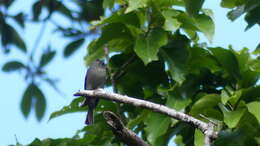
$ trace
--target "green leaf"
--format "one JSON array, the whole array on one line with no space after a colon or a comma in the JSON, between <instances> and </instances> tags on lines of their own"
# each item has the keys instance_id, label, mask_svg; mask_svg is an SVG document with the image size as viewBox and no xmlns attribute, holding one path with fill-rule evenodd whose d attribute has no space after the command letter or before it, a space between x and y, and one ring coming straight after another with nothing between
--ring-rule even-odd
<instances>
[{"instance_id":1,"label":"green leaf","mask_svg":"<svg viewBox=\"0 0 260 146\"><path fill-rule=\"evenodd\" d=\"M27 49L25 44L23 40L17 32L11 25L5 23L1 26L3 27L2 32L2 40L3 46L5 46L9 44L13 44L19 48L22 52L26 53Z\"/></svg>"},{"instance_id":2,"label":"green leaf","mask_svg":"<svg viewBox=\"0 0 260 146\"><path fill-rule=\"evenodd\" d=\"M38 1L34 3L32 7L33 20L36 21L40 20L39 19L39 17L41 13L42 9L42 1Z\"/></svg>"},{"instance_id":3,"label":"green leaf","mask_svg":"<svg viewBox=\"0 0 260 146\"><path fill-rule=\"evenodd\" d=\"M14 18L19 25L20 25L23 29L25 25L24 24L24 14L22 12L18 13L15 17L14 15Z\"/></svg>"},{"instance_id":4,"label":"green leaf","mask_svg":"<svg viewBox=\"0 0 260 146\"><path fill-rule=\"evenodd\" d=\"M189 68L187 65L188 58L189 54L188 50L190 43L189 39L186 36L182 35L178 32L172 37L167 46L163 47L164 48L160 50L160 54L166 62L169 68L169 69L172 79L176 81L180 84L185 80L185 76Z\"/></svg>"},{"instance_id":5,"label":"green leaf","mask_svg":"<svg viewBox=\"0 0 260 146\"><path fill-rule=\"evenodd\" d=\"M35 107L37 120L40 121L43 117L46 110L46 101L44 95L40 89L33 83L31 83L27 88L24 93L21 103L21 110L26 119L27 118L29 114L32 107L32 101L35 100L36 102Z\"/></svg>"},{"instance_id":6,"label":"green leaf","mask_svg":"<svg viewBox=\"0 0 260 146\"><path fill-rule=\"evenodd\" d=\"M103 1L103 7L104 9L109 8L111 10L114 6L115 0L107 0Z\"/></svg>"},{"instance_id":7,"label":"green leaf","mask_svg":"<svg viewBox=\"0 0 260 146\"><path fill-rule=\"evenodd\" d=\"M228 130L224 131L221 131L219 134L219 136L214 143L214 146L244 146L244 139L245 141L244 136L245 136L243 132L240 130L235 130L232 132Z\"/></svg>"},{"instance_id":8,"label":"green leaf","mask_svg":"<svg viewBox=\"0 0 260 146\"><path fill-rule=\"evenodd\" d=\"M58 6L57 11L61 13L59 14L61 14L69 18L69 19L73 19L72 11L68 8L65 6L67 5L65 5L61 2L58 1L57 4L58 5L57 8Z\"/></svg>"},{"instance_id":9,"label":"green leaf","mask_svg":"<svg viewBox=\"0 0 260 146\"><path fill-rule=\"evenodd\" d=\"M64 57L69 57L78 49L79 49L84 42L86 40L83 38L81 39L79 39L71 42L64 48L64 52L63 53Z\"/></svg>"},{"instance_id":10,"label":"green leaf","mask_svg":"<svg viewBox=\"0 0 260 146\"><path fill-rule=\"evenodd\" d=\"M197 27L206 37L210 42L212 42L215 31L215 26L213 21L210 16L208 16L204 14L200 14L194 17L195 23Z\"/></svg>"},{"instance_id":11,"label":"green leaf","mask_svg":"<svg viewBox=\"0 0 260 146\"><path fill-rule=\"evenodd\" d=\"M255 116L259 123L260 125L260 112L259 114L260 108L260 102L256 101L252 102L251 102L247 104L248 111Z\"/></svg>"},{"instance_id":12,"label":"green leaf","mask_svg":"<svg viewBox=\"0 0 260 146\"><path fill-rule=\"evenodd\" d=\"M30 84L26 89L23 95L21 103L21 110L25 118L27 118L29 114L32 107L33 94L34 86L35 86L34 84Z\"/></svg>"},{"instance_id":13,"label":"green leaf","mask_svg":"<svg viewBox=\"0 0 260 146\"><path fill-rule=\"evenodd\" d=\"M219 106L224 115L224 119L225 125L226 123L228 127L231 128L235 128L239 122L245 112L245 109L236 109L235 111L231 111L226 108L223 104L219 104Z\"/></svg>"},{"instance_id":14,"label":"green leaf","mask_svg":"<svg viewBox=\"0 0 260 146\"><path fill-rule=\"evenodd\" d=\"M143 110L136 118L132 119L127 123L127 127L130 129L132 129L139 124L145 120L149 114L148 115L149 111L147 110Z\"/></svg>"},{"instance_id":15,"label":"green leaf","mask_svg":"<svg viewBox=\"0 0 260 146\"><path fill-rule=\"evenodd\" d=\"M225 8L234 8L236 5L237 0L222 0L221 2L221 6Z\"/></svg>"},{"instance_id":16,"label":"green leaf","mask_svg":"<svg viewBox=\"0 0 260 146\"><path fill-rule=\"evenodd\" d=\"M40 67L43 67L49 63L54 57L56 53L56 51L52 51L48 50L48 51L42 54L40 61Z\"/></svg>"},{"instance_id":17,"label":"green leaf","mask_svg":"<svg viewBox=\"0 0 260 146\"><path fill-rule=\"evenodd\" d=\"M159 29L155 29L151 30L152 31L147 34L147 37L143 36L138 37L135 44L134 49L136 53L143 61L145 65L146 65L152 61L158 60L157 54L159 51L160 47L161 47L167 44L167 34L163 30L158 28Z\"/></svg>"},{"instance_id":18,"label":"green leaf","mask_svg":"<svg viewBox=\"0 0 260 146\"><path fill-rule=\"evenodd\" d=\"M201 69L206 68L210 70L213 73L220 71L222 69L218 66L218 62L213 58L212 57L209 51L204 49L200 47L195 46L188 51L190 51L189 64L190 68L189 72L200 74L201 70Z\"/></svg>"},{"instance_id":19,"label":"green leaf","mask_svg":"<svg viewBox=\"0 0 260 146\"><path fill-rule=\"evenodd\" d=\"M89 44L88 49L88 53L85 57L86 64L89 64L96 59L103 57L105 55L104 52L103 48L105 44L106 44L117 39L121 39L126 40L133 42L133 39L129 30L124 24L120 23L112 23L107 25L102 28L102 33L99 39L93 41ZM110 49L109 51L111 51Z\"/></svg>"},{"instance_id":20,"label":"green leaf","mask_svg":"<svg viewBox=\"0 0 260 146\"><path fill-rule=\"evenodd\" d=\"M130 12L139 9L137 8L142 8L146 7L149 1L150 0L128 0L128 6L125 13L129 13Z\"/></svg>"},{"instance_id":21,"label":"green leaf","mask_svg":"<svg viewBox=\"0 0 260 146\"><path fill-rule=\"evenodd\" d=\"M175 10L171 9L166 10L162 11L162 15L164 16L165 20L163 27L165 30L175 32L181 25L182 24L178 21L179 20L175 18L178 14L179 16L179 12Z\"/></svg>"},{"instance_id":22,"label":"green leaf","mask_svg":"<svg viewBox=\"0 0 260 146\"><path fill-rule=\"evenodd\" d=\"M177 18L179 22L181 22L182 25L181 26L182 28L195 31L199 31L203 33L210 42L212 42L215 31L215 25L211 17L205 14L199 14L193 17L191 17L185 13L181 13Z\"/></svg>"},{"instance_id":23,"label":"green leaf","mask_svg":"<svg viewBox=\"0 0 260 146\"><path fill-rule=\"evenodd\" d=\"M41 121L43 117L46 110L46 100L42 91L36 86L34 86L34 90L33 93L34 91L33 95L36 101L35 105L36 117L38 121Z\"/></svg>"},{"instance_id":24,"label":"green leaf","mask_svg":"<svg viewBox=\"0 0 260 146\"><path fill-rule=\"evenodd\" d=\"M245 19L246 20L248 24L245 30L247 30L256 24L260 25L260 15L259 17L260 9L260 2L258 6L258 7L255 8L250 11L246 14Z\"/></svg>"},{"instance_id":25,"label":"green leaf","mask_svg":"<svg viewBox=\"0 0 260 146\"><path fill-rule=\"evenodd\" d=\"M195 129L194 142L195 146L203 146L204 144L204 135L200 130L196 129Z\"/></svg>"},{"instance_id":26,"label":"green leaf","mask_svg":"<svg viewBox=\"0 0 260 146\"><path fill-rule=\"evenodd\" d=\"M156 141L156 139L166 133L169 126L171 122L171 120L170 118L165 116L158 113L151 112L148 116L146 120L145 119L145 124L146 126L145 130L148 134L147 140L148 138L148 140L153 146Z\"/></svg>"},{"instance_id":27,"label":"green leaf","mask_svg":"<svg viewBox=\"0 0 260 146\"><path fill-rule=\"evenodd\" d=\"M77 112L83 111L87 110L84 108L79 106L79 104L83 101L84 97L77 97L79 98L75 98L68 106L64 106L63 108L57 111L52 113L49 118L49 120L51 120L55 118L65 114Z\"/></svg>"},{"instance_id":28,"label":"green leaf","mask_svg":"<svg viewBox=\"0 0 260 146\"><path fill-rule=\"evenodd\" d=\"M5 64L4 65L2 68L3 71L5 72L9 72L16 71L22 69L26 68L25 67L25 66L22 62L16 61L10 61Z\"/></svg>"},{"instance_id":29,"label":"green leaf","mask_svg":"<svg viewBox=\"0 0 260 146\"><path fill-rule=\"evenodd\" d=\"M204 0L184 0L185 4L186 11L190 14L190 15L195 16L199 13L200 9L201 9L204 2Z\"/></svg>"},{"instance_id":30,"label":"green leaf","mask_svg":"<svg viewBox=\"0 0 260 146\"><path fill-rule=\"evenodd\" d=\"M166 105L171 108L176 109L174 110L180 111L184 109L192 102L191 99L187 99L187 98L185 99L179 98L172 95L171 94L168 98L167 96L167 100Z\"/></svg>"},{"instance_id":31,"label":"green leaf","mask_svg":"<svg viewBox=\"0 0 260 146\"><path fill-rule=\"evenodd\" d=\"M243 4L242 6L238 6L238 7L234 9L229 12L228 11L227 17L232 21L234 21L235 20L243 14L245 13L245 7Z\"/></svg>"},{"instance_id":32,"label":"green leaf","mask_svg":"<svg viewBox=\"0 0 260 146\"><path fill-rule=\"evenodd\" d=\"M241 75L240 74L240 70L238 62L235 55L229 50L227 50L219 47L217 48L209 48L209 49L212 53L213 55L225 70L232 76L236 79L240 79Z\"/></svg>"},{"instance_id":33,"label":"green leaf","mask_svg":"<svg viewBox=\"0 0 260 146\"><path fill-rule=\"evenodd\" d=\"M143 36L139 36L136 41L135 44L134 49L136 53L143 61L145 65L146 65L152 61L158 60L157 54L159 51L160 47L161 47L167 44L167 34L163 30L158 28L159 29L154 29L146 36L148 37Z\"/></svg>"},{"instance_id":34,"label":"green leaf","mask_svg":"<svg viewBox=\"0 0 260 146\"><path fill-rule=\"evenodd\" d=\"M205 116L210 116L211 113L208 113L208 111L213 109L217 106L220 101L220 95L216 94L208 94L204 96L202 96L198 101L197 100L194 104L191 109L190 114L194 116L199 116L199 114L201 114Z\"/></svg>"}]
</instances>

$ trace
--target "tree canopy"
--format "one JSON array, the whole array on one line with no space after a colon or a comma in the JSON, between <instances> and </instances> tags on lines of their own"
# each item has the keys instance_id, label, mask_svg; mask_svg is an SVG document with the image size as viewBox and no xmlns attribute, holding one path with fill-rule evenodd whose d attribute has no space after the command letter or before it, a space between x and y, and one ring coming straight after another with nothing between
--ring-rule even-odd
<instances>
[{"instance_id":1,"label":"tree canopy","mask_svg":"<svg viewBox=\"0 0 260 146\"><path fill-rule=\"evenodd\" d=\"M70 41L63 51L64 58L68 58L85 42L87 37L94 38L87 47L87 53L84 59L87 65L96 59L102 58L106 60L109 73L106 86L114 89L117 93L164 105L192 116L205 122L212 122L215 126L215 130L219 132L219 136L214 142L215 146L230 145L260 145L260 89L259 82L260 70L259 45L254 51L244 48L239 51L235 48L211 47L200 41L200 34L205 35L209 42L213 41L215 26L213 19L213 12L209 9L202 8L204 0L87 0L77 0L69 2L54 0L38 0L32 5L30 15L23 12L15 14L8 13L8 8L16 1L12 0L0 1L0 27L2 50L7 55L12 53L12 49L18 49L28 58L28 62L22 62L15 60L6 62L1 69L5 72L21 72L28 85L23 95L20 107L23 114L26 118L31 110L35 109L37 120L41 120L46 109L46 98L43 91L37 86L38 82L46 82L58 92L60 92L54 79L50 76L45 68L56 57L56 51L50 43L43 51L40 58L35 58L35 50L38 46L29 51L18 30L26 28L25 23L33 22L43 24L42 31L48 21L56 26L55 31L61 34ZM76 132L74 137L58 139L35 139L30 145L109 145L123 145L122 141L118 140L107 124L102 114L103 111L111 111L117 114L125 124L127 128L133 131L145 141L154 146L166 145L174 140L177 145L203 145L203 133L191 125L145 109L127 104L122 104L106 100L101 100L95 112L95 123ZM243 15L247 24L245 31L256 25L260 25L260 2L256 0L221 0L221 6L230 10L227 16L232 21ZM83 101L83 97L78 97L73 100L70 105L64 106L61 110L51 113L50 119L56 118L65 114L82 111L87 112L86 108L79 107L79 103ZM56 22L52 19L55 14L61 15L72 24L68 27ZM14 21L20 28L13 27Z\"/></svg>"}]
</instances>

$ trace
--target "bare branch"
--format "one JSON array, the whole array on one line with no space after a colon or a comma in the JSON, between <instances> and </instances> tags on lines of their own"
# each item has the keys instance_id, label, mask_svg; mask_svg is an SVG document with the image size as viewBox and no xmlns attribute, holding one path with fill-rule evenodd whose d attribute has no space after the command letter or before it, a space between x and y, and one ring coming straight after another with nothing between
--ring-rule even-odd
<instances>
[{"instance_id":1,"label":"bare branch","mask_svg":"<svg viewBox=\"0 0 260 146\"><path fill-rule=\"evenodd\" d=\"M107 124L111 127L113 132L116 136L119 139L129 146L149 146L148 144L139 137L133 132L125 127L123 123L118 116L116 116L113 112L107 111L106 111L102 113L104 117L107 121Z\"/></svg>"},{"instance_id":2,"label":"bare branch","mask_svg":"<svg viewBox=\"0 0 260 146\"><path fill-rule=\"evenodd\" d=\"M167 107L163 105L157 104L147 101L134 98L114 93L106 92L106 91L102 89L97 89L99 90L81 90L74 94L74 96L80 96L97 97L105 99L133 105L137 107L140 107L152 110L153 111L169 116L175 119L183 121L193 125L195 127L199 129L204 133L205 137L205 146L209 146L212 145L212 141L217 138L218 134L214 129L214 125L210 123L206 123L191 116L186 114Z\"/></svg>"}]
</instances>

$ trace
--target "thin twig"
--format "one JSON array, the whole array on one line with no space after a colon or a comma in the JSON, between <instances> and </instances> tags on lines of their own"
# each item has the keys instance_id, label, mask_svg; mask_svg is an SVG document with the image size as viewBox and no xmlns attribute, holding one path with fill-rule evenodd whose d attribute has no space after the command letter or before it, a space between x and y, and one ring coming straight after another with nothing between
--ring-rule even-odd
<instances>
[{"instance_id":1,"label":"thin twig","mask_svg":"<svg viewBox=\"0 0 260 146\"><path fill-rule=\"evenodd\" d=\"M31 62L33 59L34 53L35 55L36 49L37 49L39 44L40 44L41 39L43 35L47 25L47 20L45 20L42 24L42 26L35 41L33 45L31 55L30 53L30 58Z\"/></svg>"},{"instance_id":2,"label":"thin twig","mask_svg":"<svg viewBox=\"0 0 260 146\"><path fill-rule=\"evenodd\" d=\"M113 75L112 74L111 69L107 66L108 75L112 85L113 91L115 93L117 93L116 83ZM104 52L107 64L108 66L109 60L109 48L108 47L104 47Z\"/></svg>"}]
</instances>

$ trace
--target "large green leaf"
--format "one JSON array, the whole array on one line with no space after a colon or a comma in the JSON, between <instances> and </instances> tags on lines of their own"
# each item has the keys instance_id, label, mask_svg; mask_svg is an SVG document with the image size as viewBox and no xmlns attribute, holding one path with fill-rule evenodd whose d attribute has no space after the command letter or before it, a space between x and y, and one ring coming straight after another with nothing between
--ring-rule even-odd
<instances>
[{"instance_id":1,"label":"large green leaf","mask_svg":"<svg viewBox=\"0 0 260 146\"><path fill-rule=\"evenodd\" d=\"M117 11L117 12L112 14L112 15L107 18L103 20L102 20L100 24L105 24L118 23L122 23L128 25L132 25L136 27L140 27L141 21L139 15L138 17L138 13L140 16L140 13L136 12L126 13L128 14L123 13L123 11Z\"/></svg>"},{"instance_id":2,"label":"large green leaf","mask_svg":"<svg viewBox=\"0 0 260 146\"><path fill-rule=\"evenodd\" d=\"M246 30L247 30L256 24L260 25L260 15L259 17L260 9L260 2L258 6L259 7L254 8L253 10L249 11L245 17L246 22L247 20L248 26L247 24Z\"/></svg>"},{"instance_id":3,"label":"large green leaf","mask_svg":"<svg viewBox=\"0 0 260 146\"><path fill-rule=\"evenodd\" d=\"M205 136L204 135L200 130L196 129L195 132L194 139L195 141L194 142L195 146L202 146L204 143L204 138Z\"/></svg>"},{"instance_id":4,"label":"large green leaf","mask_svg":"<svg viewBox=\"0 0 260 146\"><path fill-rule=\"evenodd\" d=\"M153 145L157 138L161 136L166 133L167 130L170 124L171 120L170 118L165 116L158 113L151 112L148 116L146 120L145 119L145 124L146 126L145 131L147 131L148 135L147 140Z\"/></svg>"},{"instance_id":5,"label":"large green leaf","mask_svg":"<svg viewBox=\"0 0 260 146\"><path fill-rule=\"evenodd\" d=\"M84 111L87 109L79 106L79 105L83 100L84 97L78 97L80 98L76 98L69 104L71 105L65 106L61 109L57 111L52 113L49 118L49 120L50 120L65 114L77 112Z\"/></svg>"},{"instance_id":6,"label":"large green leaf","mask_svg":"<svg viewBox=\"0 0 260 146\"><path fill-rule=\"evenodd\" d=\"M215 25L211 17L205 14L198 14L197 16L191 17L185 13L181 13L177 18L180 23L181 21L181 27L184 27L182 28L195 31L199 31L203 33L210 42L214 39L213 38L215 31Z\"/></svg>"},{"instance_id":7,"label":"large green leaf","mask_svg":"<svg viewBox=\"0 0 260 146\"><path fill-rule=\"evenodd\" d=\"M205 116L213 116L211 117L215 118L213 114L216 114L214 113L213 112L213 111L217 113L217 111L214 111L215 107L217 107L217 106L220 101L220 95L216 94L207 94L207 95L200 97L200 99L194 103L194 104L191 109L190 114L194 116L199 116L199 114L201 114ZM210 110L213 113L209 113Z\"/></svg>"},{"instance_id":8,"label":"large green leaf","mask_svg":"<svg viewBox=\"0 0 260 146\"><path fill-rule=\"evenodd\" d=\"M200 14L194 17L197 28L203 33L210 42L212 42L215 31L215 26L213 21L211 17L204 14Z\"/></svg>"},{"instance_id":9,"label":"large green leaf","mask_svg":"<svg viewBox=\"0 0 260 146\"><path fill-rule=\"evenodd\" d=\"M93 41L89 44L88 49L88 53L86 57L85 58L86 63L89 64L94 60L96 59L104 56L104 52L103 48L105 44L116 39L122 39L132 41L132 38L131 33L127 27L123 24L119 23L112 23L107 25L102 28L102 33L99 39Z\"/></svg>"},{"instance_id":10,"label":"large green leaf","mask_svg":"<svg viewBox=\"0 0 260 146\"><path fill-rule=\"evenodd\" d=\"M178 32L170 39L168 44L160 50L160 54L166 62L169 68L170 73L172 78L180 84L185 80L185 75L186 75L189 68L187 65L188 58L189 54L188 50L190 42L188 38L186 36L182 35Z\"/></svg>"},{"instance_id":11,"label":"large green leaf","mask_svg":"<svg viewBox=\"0 0 260 146\"><path fill-rule=\"evenodd\" d=\"M128 0L128 6L126 10L126 13L128 13L132 11L139 9L137 8L142 8L146 7L149 1L150 0Z\"/></svg>"},{"instance_id":12,"label":"large green leaf","mask_svg":"<svg viewBox=\"0 0 260 146\"><path fill-rule=\"evenodd\" d=\"M163 11L162 12L163 17L164 15L165 21L163 27L165 30L175 32L181 25L181 24L178 20L177 18L176 20L176 16L179 15L179 12L173 9L168 9Z\"/></svg>"},{"instance_id":13,"label":"large green leaf","mask_svg":"<svg viewBox=\"0 0 260 146\"><path fill-rule=\"evenodd\" d=\"M244 143L245 137L243 136L245 136L243 132L241 131L233 131L235 132L227 131L221 131L219 134L219 136L214 143L214 146L244 146L243 141Z\"/></svg>"},{"instance_id":14,"label":"large green leaf","mask_svg":"<svg viewBox=\"0 0 260 146\"><path fill-rule=\"evenodd\" d=\"M202 7L202 6L204 2L204 0L184 0L185 4L186 11L191 15L196 16L199 12Z\"/></svg>"},{"instance_id":15,"label":"large green leaf","mask_svg":"<svg viewBox=\"0 0 260 146\"><path fill-rule=\"evenodd\" d=\"M22 62L16 61L11 61L9 62L8 62L5 64L4 65L2 68L3 71L5 72L9 72L19 70L25 68L25 66Z\"/></svg>"},{"instance_id":16,"label":"large green leaf","mask_svg":"<svg viewBox=\"0 0 260 146\"><path fill-rule=\"evenodd\" d=\"M251 102L247 104L248 111L255 116L259 123L260 125L260 112L259 114L260 108L260 102L256 101L252 102Z\"/></svg>"},{"instance_id":17,"label":"large green leaf","mask_svg":"<svg viewBox=\"0 0 260 146\"><path fill-rule=\"evenodd\" d=\"M236 79L240 79L241 76L240 71L239 65L235 55L232 52L232 51L222 48L218 47L219 48L209 48L209 49L212 53L213 55L224 69L234 78Z\"/></svg>"},{"instance_id":18,"label":"large green leaf","mask_svg":"<svg viewBox=\"0 0 260 146\"><path fill-rule=\"evenodd\" d=\"M219 106L222 111L224 116L224 119L225 125L226 123L229 128L235 128L243 115L245 113L245 109L236 109L235 111L231 111L226 108L223 104L219 104Z\"/></svg>"},{"instance_id":19,"label":"large green leaf","mask_svg":"<svg viewBox=\"0 0 260 146\"><path fill-rule=\"evenodd\" d=\"M211 55L209 51L197 46L190 48L189 53L190 51L189 62L189 66L191 67L189 71L196 74L201 74L201 69L207 68L208 69L212 72L214 73L221 70L222 69L218 66L218 62L215 59L211 57Z\"/></svg>"},{"instance_id":20,"label":"large green leaf","mask_svg":"<svg viewBox=\"0 0 260 146\"><path fill-rule=\"evenodd\" d=\"M71 42L64 48L64 52L63 53L64 57L68 57L72 55L77 49L79 49L84 42L86 40L83 38L81 39L79 39Z\"/></svg>"},{"instance_id":21,"label":"large green leaf","mask_svg":"<svg viewBox=\"0 0 260 146\"><path fill-rule=\"evenodd\" d=\"M143 35L138 38L137 38L134 49L136 53L143 61L146 65L152 61L158 60L157 54L159 51L160 47L161 47L167 44L167 36L166 32L159 28L158 29L154 29L150 31L147 35L147 37Z\"/></svg>"}]
</instances>

